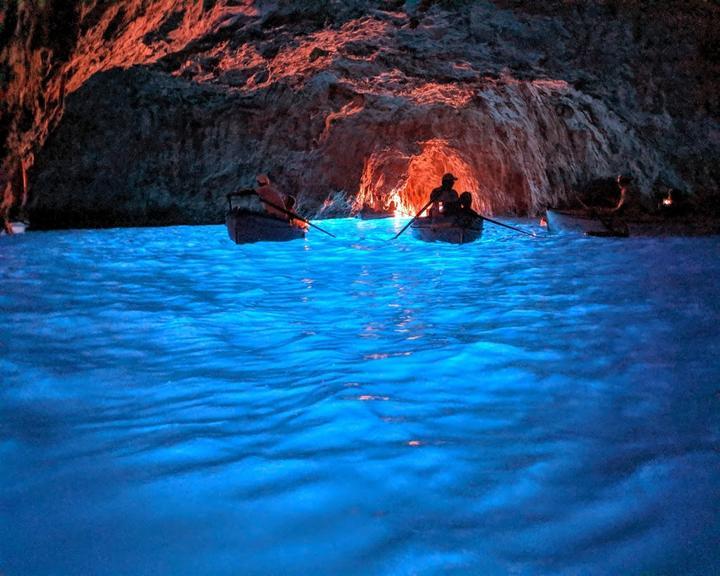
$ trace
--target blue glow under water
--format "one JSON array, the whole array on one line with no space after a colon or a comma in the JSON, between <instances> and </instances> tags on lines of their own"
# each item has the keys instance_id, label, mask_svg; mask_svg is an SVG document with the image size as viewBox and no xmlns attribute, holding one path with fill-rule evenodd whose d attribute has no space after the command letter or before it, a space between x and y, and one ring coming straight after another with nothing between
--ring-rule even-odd
<instances>
[{"instance_id":1,"label":"blue glow under water","mask_svg":"<svg viewBox=\"0 0 720 576\"><path fill-rule=\"evenodd\" d=\"M0 357L0 571L6 576L326 574L715 575L720 561L720 238L640 239L527 238L488 224L482 241L466 246L423 244L407 235L387 243L401 222L340 220L318 223L345 239L333 240L313 230L304 242L235 246L220 226L39 233L0 239L1 306Z\"/></svg>"}]
</instances>

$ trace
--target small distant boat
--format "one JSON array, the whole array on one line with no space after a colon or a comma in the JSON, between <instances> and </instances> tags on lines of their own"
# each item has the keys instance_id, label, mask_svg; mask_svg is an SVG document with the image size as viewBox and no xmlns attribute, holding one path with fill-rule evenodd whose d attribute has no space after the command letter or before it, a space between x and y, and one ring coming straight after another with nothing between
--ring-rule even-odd
<instances>
[{"instance_id":1,"label":"small distant boat","mask_svg":"<svg viewBox=\"0 0 720 576\"><path fill-rule=\"evenodd\" d=\"M21 234L25 233L30 224L24 221L12 221L7 224L10 230L4 229L0 226L0 235L10 235Z\"/></svg>"},{"instance_id":2,"label":"small distant boat","mask_svg":"<svg viewBox=\"0 0 720 576\"><path fill-rule=\"evenodd\" d=\"M627 226L623 226L613 225L611 218L601 218L595 215L590 215L588 212L580 210L546 210L547 231L552 234L564 232L568 232L594 236L609 236L624 237L628 236Z\"/></svg>"},{"instance_id":3,"label":"small distant boat","mask_svg":"<svg viewBox=\"0 0 720 576\"><path fill-rule=\"evenodd\" d=\"M413 236L420 240L428 242L443 242L457 244L471 243L481 237L483 229L483 219L471 216L457 216L425 217L417 218L411 225Z\"/></svg>"},{"instance_id":4,"label":"small distant boat","mask_svg":"<svg viewBox=\"0 0 720 576\"><path fill-rule=\"evenodd\" d=\"M395 212L385 211L361 211L357 213L357 217L364 220L392 218L395 216Z\"/></svg>"},{"instance_id":5,"label":"small distant boat","mask_svg":"<svg viewBox=\"0 0 720 576\"><path fill-rule=\"evenodd\" d=\"M597 215L584 210L554 210L548 209L546 213L546 217L548 232L553 234L565 232L581 234L589 236L614 237L629 237L672 236L692 236L720 234L720 222L717 217L709 216L702 218L689 216L666 216L649 214L625 221L618 219L613 219L610 215L606 217Z\"/></svg>"},{"instance_id":6,"label":"small distant boat","mask_svg":"<svg viewBox=\"0 0 720 576\"><path fill-rule=\"evenodd\" d=\"M356 217L365 220L377 219L392 218L395 216L396 208L395 202L390 202L390 204L382 207L374 206L368 203L363 204L362 208L356 213Z\"/></svg>"}]
</instances>

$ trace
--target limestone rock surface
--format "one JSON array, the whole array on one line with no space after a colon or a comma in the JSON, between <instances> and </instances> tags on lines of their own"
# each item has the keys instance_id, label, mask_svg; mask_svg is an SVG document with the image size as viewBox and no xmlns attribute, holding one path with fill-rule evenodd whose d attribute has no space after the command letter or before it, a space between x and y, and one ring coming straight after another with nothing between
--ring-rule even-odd
<instances>
[{"instance_id":1,"label":"limestone rock surface","mask_svg":"<svg viewBox=\"0 0 720 576\"><path fill-rule=\"evenodd\" d=\"M620 173L633 174L642 193L649 195L662 186L716 198L720 162L719 85L720 6L698 0L668 6L648 1L499 1L453 2L210 0L10 1L0 13L0 140L4 175L2 216L26 214L37 228L217 222L222 218L226 193L252 184L256 173L267 173L285 191L297 195L299 211L311 216L347 215L366 203L381 207L393 201L409 214L421 207L445 171L459 177L456 189L472 191L476 208L487 213L537 214L546 206L564 203L590 182Z\"/></svg>"}]
</instances>

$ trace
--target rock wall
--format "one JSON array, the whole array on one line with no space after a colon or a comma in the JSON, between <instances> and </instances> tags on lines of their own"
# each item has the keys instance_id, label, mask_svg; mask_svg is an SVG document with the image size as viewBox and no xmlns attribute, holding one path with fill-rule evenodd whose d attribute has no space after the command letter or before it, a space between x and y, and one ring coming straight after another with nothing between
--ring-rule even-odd
<instances>
[{"instance_id":1,"label":"rock wall","mask_svg":"<svg viewBox=\"0 0 720 576\"><path fill-rule=\"evenodd\" d=\"M8 174L1 211L8 218L23 211L37 228L215 222L221 220L227 192L252 184L255 173L266 172L285 190L298 196L300 210L312 215L343 215L368 202L379 207L393 200L408 212L418 210L445 171L459 176L458 189L473 191L476 207L488 213L533 213L567 200L590 181L623 172L634 174L644 194L663 184L708 196L717 193L720 140L718 87L720 7L700 0L683 3L549 1L443 2L203 0L35 1L9 2L1 14L0 59L2 102L0 128L4 171Z\"/></svg>"}]
</instances>

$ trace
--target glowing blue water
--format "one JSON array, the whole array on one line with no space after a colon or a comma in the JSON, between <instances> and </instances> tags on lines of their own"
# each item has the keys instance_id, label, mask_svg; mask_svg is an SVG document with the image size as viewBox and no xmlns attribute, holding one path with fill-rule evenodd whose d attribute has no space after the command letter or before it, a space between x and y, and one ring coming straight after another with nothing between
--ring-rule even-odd
<instances>
[{"instance_id":1,"label":"glowing blue water","mask_svg":"<svg viewBox=\"0 0 720 576\"><path fill-rule=\"evenodd\" d=\"M38 233L0 239L1 308L0 357L0 571L6 576L317 574L598 574L713 574L720 561L720 341L720 239L530 239L488 225L484 239L470 246L427 245L406 236L387 244L398 222L322 222L344 240L332 240L313 230L305 242L234 246L220 227Z\"/></svg>"}]
</instances>

